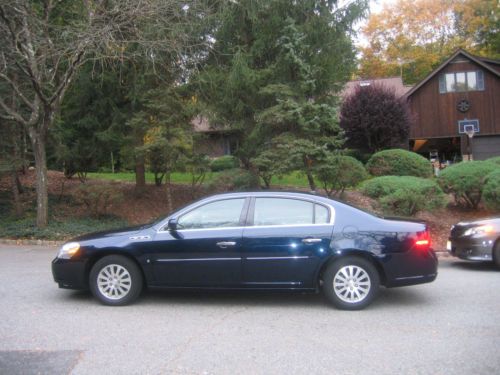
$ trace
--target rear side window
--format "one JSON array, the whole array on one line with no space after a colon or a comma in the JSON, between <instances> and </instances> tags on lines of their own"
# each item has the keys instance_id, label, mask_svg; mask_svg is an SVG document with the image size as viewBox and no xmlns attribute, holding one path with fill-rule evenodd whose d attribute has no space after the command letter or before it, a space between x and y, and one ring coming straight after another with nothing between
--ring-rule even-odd
<instances>
[{"instance_id":1,"label":"rear side window","mask_svg":"<svg viewBox=\"0 0 500 375\"><path fill-rule=\"evenodd\" d=\"M325 224L329 223L329 210L324 206L317 204L315 204L315 223L318 224Z\"/></svg>"},{"instance_id":2,"label":"rear side window","mask_svg":"<svg viewBox=\"0 0 500 375\"><path fill-rule=\"evenodd\" d=\"M329 217L329 212L327 208L323 206L315 204L311 202L294 199L280 198L256 198L254 212L254 226L290 225L312 224L317 223L321 224L328 223Z\"/></svg>"}]
</instances>

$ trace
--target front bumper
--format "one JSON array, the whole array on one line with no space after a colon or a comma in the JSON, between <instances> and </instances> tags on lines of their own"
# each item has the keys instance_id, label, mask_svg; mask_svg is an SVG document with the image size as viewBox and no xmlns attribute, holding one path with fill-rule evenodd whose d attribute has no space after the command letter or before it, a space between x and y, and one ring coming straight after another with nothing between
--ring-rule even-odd
<instances>
[{"instance_id":1,"label":"front bumper","mask_svg":"<svg viewBox=\"0 0 500 375\"><path fill-rule=\"evenodd\" d=\"M490 238L461 240L450 238L447 244L447 250L451 256L457 257L464 260L477 261L492 261L492 251L494 244L494 239Z\"/></svg>"},{"instance_id":2,"label":"front bumper","mask_svg":"<svg viewBox=\"0 0 500 375\"><path fill-rule=\"evenodd\" d=\"M54 280L58 284L60 288L71 289L87 289L88 285L86 273L86 261L82 260L63 259L55 258L52 262L52 272Z\"/></svg>"}]
</instances>

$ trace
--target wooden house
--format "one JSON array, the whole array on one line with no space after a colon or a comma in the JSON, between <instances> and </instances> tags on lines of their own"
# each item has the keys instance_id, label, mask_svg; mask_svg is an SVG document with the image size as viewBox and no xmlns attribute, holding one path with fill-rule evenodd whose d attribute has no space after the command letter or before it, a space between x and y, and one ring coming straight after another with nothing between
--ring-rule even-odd
<instances>
[{"instance_id":1,"label":"wooden house","mask_svg":"<svg viewBox=\"0 0 500 375\"><path fill-rule=\"evenodd\" d=\"M458 50L449 58L419 83L406 93L412 111L417 119L410 131L410 149L427 157L437 157L442 161L457 161L463 158L481 160L500 155L500 61L474 56L462 50Z\"/></svg>"}]
</instances>

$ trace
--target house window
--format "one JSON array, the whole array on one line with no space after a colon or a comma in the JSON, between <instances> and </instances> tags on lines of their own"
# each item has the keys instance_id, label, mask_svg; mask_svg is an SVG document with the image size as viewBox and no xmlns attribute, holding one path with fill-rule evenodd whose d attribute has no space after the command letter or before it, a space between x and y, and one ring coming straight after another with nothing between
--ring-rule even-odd
<instances>
[{"instance_id":1,"label":"house window","mask_svg":"<svg viewBox=\"0 0 500 375\"><path fill-rule=\"evenodd\" d=\"M454 92L475 91L480 91L484 90L484 75L482 71L473 71L471 72L457 72L451 73L441 74L439 78L439 92L442 93Z\"/></svg>"}]
</instances>

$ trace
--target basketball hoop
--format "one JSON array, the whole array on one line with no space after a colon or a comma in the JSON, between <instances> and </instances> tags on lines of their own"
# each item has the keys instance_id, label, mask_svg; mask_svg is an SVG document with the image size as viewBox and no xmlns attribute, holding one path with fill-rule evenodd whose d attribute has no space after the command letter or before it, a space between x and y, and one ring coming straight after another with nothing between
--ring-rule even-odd
<instances>
[{"instance_id":1,"label":"basketball hoop","mask_svg":"<svg viewBox=\"0 0 500 375\"><path fill-rule=\"evenodd\" d=\"M469 128L465 130L465 132L470 140L471 139L472 139L475 133L475 132L474 128Z\"/></svg>"}]
</instances>

